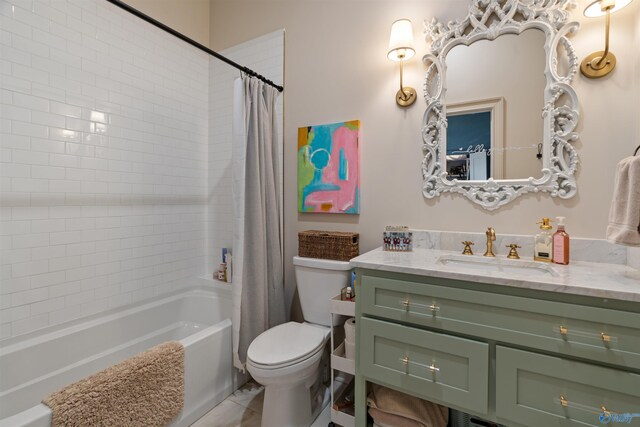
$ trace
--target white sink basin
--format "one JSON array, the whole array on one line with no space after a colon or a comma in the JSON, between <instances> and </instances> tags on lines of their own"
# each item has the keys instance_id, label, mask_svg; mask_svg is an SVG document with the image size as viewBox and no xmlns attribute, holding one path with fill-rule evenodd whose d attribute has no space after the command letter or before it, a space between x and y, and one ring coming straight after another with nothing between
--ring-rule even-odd
<instances>
[{"instance_id":1,"label":"white sink basin","mask_svg":"<svg viewBox=\"0 0 640 427\"><path fill-rule=\"evenodd\" d=\"M558 274L551 265L546 264L539 262L523 260L514 260L496 257L486 257L475 255L471 256L463 255L443 255L438 258L438 263L471 272L504 273L533 277L558 276Z\"/></svg>"}]
</instances>

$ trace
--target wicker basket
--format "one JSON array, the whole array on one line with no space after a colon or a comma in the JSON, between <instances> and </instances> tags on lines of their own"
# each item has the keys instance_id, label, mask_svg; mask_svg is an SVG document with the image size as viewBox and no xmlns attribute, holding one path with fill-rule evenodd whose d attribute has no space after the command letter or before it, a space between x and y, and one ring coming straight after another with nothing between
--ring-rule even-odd
<instances>
[{"instance_id":1,"label":"wicker basket","mask_svg":"<svg viewBox=\"0 0 640 427\"><path fill-rule=\"evenodd\" d=\"M298 252L299 256L304 257L326 259L342 261L347 261L359 255L359 234L351 232L332 232L313 230L298 232L299 242L299 247Z\"/></svg>"}]
</instances>

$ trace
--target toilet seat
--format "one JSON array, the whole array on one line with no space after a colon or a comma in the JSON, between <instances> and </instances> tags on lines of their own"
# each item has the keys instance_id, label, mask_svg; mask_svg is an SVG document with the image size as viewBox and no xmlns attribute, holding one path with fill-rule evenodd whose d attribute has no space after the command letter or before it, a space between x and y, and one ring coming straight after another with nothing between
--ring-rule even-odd
<instances>
[{"instance_id":1,"label":"toilet seat","mask_svg":"<svg viewBox=\"0 0 640 427\"><path fill-rule=\"evenodd\" d=\"M250 345L247 352L247 362L251 365L262 370L280 369L303 362L321 352L328 337L329 329L302 323L290 322L276 326L259 335Z\"/></svg>"}]
</instances>

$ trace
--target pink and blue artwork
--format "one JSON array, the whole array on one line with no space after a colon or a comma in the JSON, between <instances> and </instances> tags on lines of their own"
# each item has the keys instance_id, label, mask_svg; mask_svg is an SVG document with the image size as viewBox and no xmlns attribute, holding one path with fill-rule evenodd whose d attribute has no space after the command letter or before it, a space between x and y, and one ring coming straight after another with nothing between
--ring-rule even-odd
<instances>
[{"instance_id":1,"label":"pink and blue artwork","mask_svg":"<svg viewBox=\"0 0 640 427\"><path fill-rule=\"evenodd\" d=\"M303 127L298 130L298 212L335 213L359 214L360 191L359 186L359 136L360 124L358 120L331 124Z\"/></svg>"}]
</instances>

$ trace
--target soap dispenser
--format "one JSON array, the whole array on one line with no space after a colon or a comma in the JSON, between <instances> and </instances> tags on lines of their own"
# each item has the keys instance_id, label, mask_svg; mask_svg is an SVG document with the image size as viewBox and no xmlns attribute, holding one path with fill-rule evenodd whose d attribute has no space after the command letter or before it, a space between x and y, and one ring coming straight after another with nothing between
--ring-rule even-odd
<instances>
[{"instance_id":1,"label":"soap dispenser","mask_svg":"<svg viewBox=\"0 0 640 427\"><path fill-rule=\"evenodd\" d=\"M557 217L557 231L553 235L553 262L557 264L561 264L565 265L569 264L570 238L567 232L566 232L564 223L565 217Z\"/></svg>"},{"instance_id":2,"label":"soap dispenser","mask_svg":"<svg viewBox=\"0 0 640 427\"><path fill-rule=\"evenodd\" d=\"M552 252L553 242L551 230L553 228L550 224L550 219L546 217L536 224L540 224L540 232L535 236L534 247L534 261L552 262Z\"/></svg>"}]
</instances>

